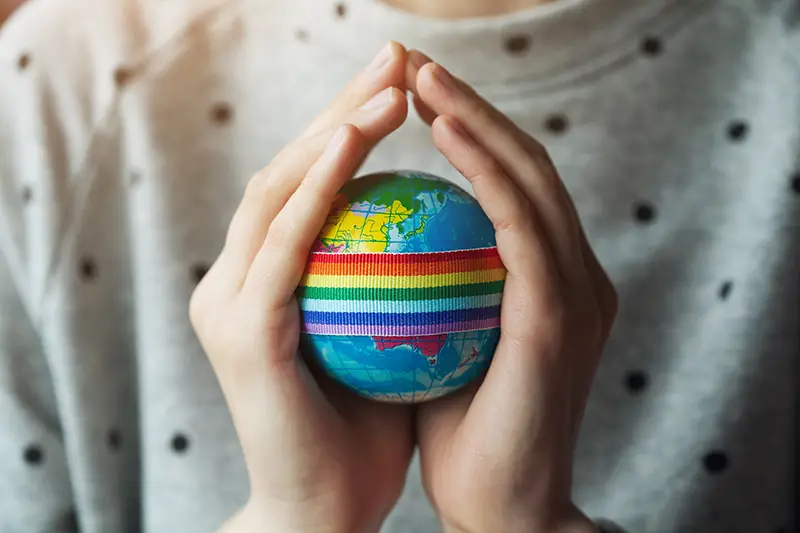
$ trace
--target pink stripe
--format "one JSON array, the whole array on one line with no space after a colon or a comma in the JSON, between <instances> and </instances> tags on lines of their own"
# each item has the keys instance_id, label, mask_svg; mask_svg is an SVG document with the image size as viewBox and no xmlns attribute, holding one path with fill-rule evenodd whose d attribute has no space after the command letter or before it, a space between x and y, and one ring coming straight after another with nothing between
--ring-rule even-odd
<instances>
[{"instance_id":1,"label":"pink stripe","mask_svg":"<svg viewBox=\"0 0 800 533\"><path fill-rule=\"evenodd\" d=\"M409 336L432 335L469 331L492 329L500 326L500 318L486 319L455 323L431 324L427 325L407 326L377 325L343 325L321 324L304 324L304 332L312 334L330 335L379 336Z\"/></svg>"}]
</instances>

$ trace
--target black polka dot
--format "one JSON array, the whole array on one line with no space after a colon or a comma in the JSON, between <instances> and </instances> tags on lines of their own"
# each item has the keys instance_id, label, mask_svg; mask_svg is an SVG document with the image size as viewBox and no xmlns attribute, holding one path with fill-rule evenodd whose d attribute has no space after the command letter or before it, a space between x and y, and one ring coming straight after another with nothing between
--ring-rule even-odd
<instances>
[{"instance_id":1,"label":"black polka dot","mask_svg":"<svg viewBox=\"0 0 800 533\"><path fill-rule=\"evenodd\" d=\"M545 128L550 132L556 134L560 134L566 132L569 126L568 118L562 114L555 114L546 118L545 123Z\"/></svg>"},{"instance_id":2,"label":"black polka dot","mask_svg":"<svg viewBox=\"0 0 800 533\"><path fill-rule=\"evenodd\" d=\"M800 194L800 171L799 171L795 173L794 173L790 180L792 190L797 194Z\"/></svg>"},{"instance_id":3,"label":"black polka dot","mask_svg":"<svg viewBox=\"0 0 800 533\"><path fill-rule=\"evenodd\" d=\"M718 290L718 295L721 300L726 300L730 295L732 291L733 287L733 282L729 280L724 282L720 286Z\"/></svg>"},{"instance_id":4,"label":"black polka dot","mask_svg":"<svg viewBox=\"0 0 800 533\"><path fill-rule=\"evenodd\" d=\"M40 445L36 444L30 444L23 450L23 458L26 463L30 465L35 466L42 464L44 460L44 453Z\"/></svg>"},{"instance_id":5,"label":"black polka dot","mask_svg":"<svg viewBox=\"0 0 800 533\"><path fill-rule=\"evenodd\" d=\"M625 378L625 387L632 393L639 393L647 387L649 379L646 373L636 370L628 372Z\"/></svg>"},{"instance_id":6,"label":"black polka dot","mask_svg":"<svg viewBox=\"0 0 800 533\"><path fill-rule=\"evenodd\" d=\"M179 454L183 454L188 450L189 446L189 440L184 434L178 433L173 436L171 443L171 447L173 451Z\"/></svg>"},{"instance_id":7,"label":"black polka dot","mask_svg":"<svg viewBox=\"0 0 800 533\"><path fill-rule=\"evenodd\" d=\"M643 201L635 204L633 209L633 213L635 220L641 223L652 223L655 219L656 215L656 211L654 206L648 202Z\"/></svg>"},{"instance_id":8,"label":"black polka dot","mask_svg":"<svg viewBox=\"0 0 800 533\"><path fill-rule=\"evenodd\" d=\"M199 283L207 273L209 269L208 265L204 263L195 263L191 268L191 274L192 278L195 283Z\"/></svg>"},{"instance_id":9,"label":"black polka dot","mask_svg":"<svg viewBox=\"0 0 800 533\"><path fill-rule=\"evenodd\" d=\"M733 141L738 142L744 140L748 134L749 128L748 124L741 120L737 120L732 122L728 125L727 132L728 138Z\"/></svg>"},{"instance_id":10,"label":"black polka dot","mask_svg":"<svg viewBox=\"0 0 800 533\"><path fill-rule=\"evenodd\" d=\"M656 56L660 54L662 50L662 43L660 39L656 37L652 36L648 36L643 39L640 46L641 50L644 55L651 56Z\"/></svg>"},{"instance_id":11,"label":"black polka dot","mask_svg":"<svg viewBox=\"0 0 800 533\"><path fill-rule=\"evenodd\" d=\"M510 35L505 39L504 44L505 50L510 54L519 55L517 54L522 54L529 50L531 44L531 40L529 36L524 34Z\"/></svg>"},{"instance_id":12,"label":"black polka dot","mask_svg":"<svg viewBox=\"0 0 800 533\"><path fill-rule=\"evenodd\" d=\"M110 449L115 451L120 449L122 446L122 436L120 430L113 428L108 431L107 436L107 444Z\"/></svg>"},{"instance_id":13,"label":"black polka dot","mask_svg":"<svg viewBox=\"0 0 800 533\"><path fill-rule=\"evenodd\" d=\"M129 69L125 67L119 67L114 70L113 76L115 84L118 88L122 88L129 83L133 76L133 72Z\"/></svg>"},{"instance_id":14,"label":"black polka dot","mask_svg":"<svg viewBox=\"0 0 800 533\"><path fill-rule=\"evenodd\" d=\"M228 123L232 120L234 112L230 104L224 102L220 102L212 105L210 113L211 120L218 125L224 125Z\"/></svg>"},{"instance_id":15,"label":"black polka dot","mask_svg":"<svg viewBox=\"0 0 800 533\"><path fill-rule=\"evenodd\" d=\"M30 203L32 199L33 193L31 187L27 186L23 186L21 190L21 198L23 203L26 204Z\"/></svg>"},{"instance_id":16,"label":"black polka dot","mask_svg":"<svg viewBox=\"0 0 800 533\"><path fill-rule=\"evenodd\" d=\"M24 71L30 66L31 60L31 56L27 53L23 53L18 57L17 62L17 67L20 71Z\"/></svg>"},{"instance_id":17,"label":"black polka dot","mask_svg":"<svg viewBox=\"0 0 800 533\"><path fill-rule=\"evenodd\" d=\"M83 257L80 261L79 266L79 270L80 276L83 280L88 281L96 278L97 274L97 267L96 263L93 258L89 257Z\"/></svg>"},{"instance_id":18,"label":"black polka dot","mask_svg":"<svg viewBox=\"0 0 800 533\"><path fill-rule=\"evenodd\" d=\"M304 42L308 42L309 38L309 36L308 32L304 29L297 29L295 33L295 36L299 41Z\"/></svg>"},{"instance_id":19,"label":"black polka dot","mask_svg":"<svg viewBox=\"0 0 800 533\"><path fill-rule=\"evenodd\" d=\"M703 465L708 472L714 474L720 473L727 469L729 464L729 460L725 452L719 450L715 450L706 454L703 458Z\"/></svg>"},{"instance_id":20,"label":"black polka dot","mask_svg":"<svg viewBox=\"0 0 800 533\"><path fill-rule=\"evenodd\" d=\"M340 2L335 5L335 15L340 18L342 18L346 16L347 12L347 7L345 3L341 2Z\"/></svg>"}]
</instances>

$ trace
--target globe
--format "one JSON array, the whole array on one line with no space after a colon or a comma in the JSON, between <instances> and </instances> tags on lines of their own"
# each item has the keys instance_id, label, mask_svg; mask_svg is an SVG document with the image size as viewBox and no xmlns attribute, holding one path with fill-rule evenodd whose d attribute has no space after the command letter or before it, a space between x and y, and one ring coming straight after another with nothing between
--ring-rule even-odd
<instances>
[{"instance_id":1,"label":"globe","mask_svg":"<svg viewBox=\"0 0 800 533\"><path fill-rule=\"evenodd\" d=\"M472 196L449 181L418 171L396 171L368 175L351 181L339 192L310 257L298 294L302 318L301 352L328 375L362 396L384 402L417 403L438 398L460 388L486 373L499 340L500 308L505 272L497 252L493 226Z\"/></svg>"}]
</instances>

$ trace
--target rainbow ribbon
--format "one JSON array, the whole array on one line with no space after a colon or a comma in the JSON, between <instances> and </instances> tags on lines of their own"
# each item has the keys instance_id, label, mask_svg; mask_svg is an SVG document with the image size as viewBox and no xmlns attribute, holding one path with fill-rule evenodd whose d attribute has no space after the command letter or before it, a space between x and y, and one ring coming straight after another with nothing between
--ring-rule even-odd
<instances>
[{"instance_id":1,"label":"rainbow ribbon","mask_svg":"<svg viewBox=\"0 0 800 533\"><path fill-rule=\"evenodd\" d=\"M488 329L499 327L501 299L506 272L495 247L449 252L404 253L338 253L316 252L311 255L306 271L298 289L305 333L335 335L396 336L419 336Z\"/></svg>"}]
</instances>

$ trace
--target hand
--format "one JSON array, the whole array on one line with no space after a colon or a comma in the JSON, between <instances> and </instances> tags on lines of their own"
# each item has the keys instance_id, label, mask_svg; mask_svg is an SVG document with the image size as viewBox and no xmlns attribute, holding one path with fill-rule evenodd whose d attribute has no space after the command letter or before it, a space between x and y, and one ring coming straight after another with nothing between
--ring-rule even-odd
<instances>
[{"instance_id":1,"label":"hand","mask_svg":"<svg viewBox=\"0 0 800 533\"><path fill-rule=\"evenodd\" d=\"M246 507L226 525L224 531L357 533L376 532L401 493L414 444L410 408L369 402L358 398L320 376L313 376L298 354L300 315L294 294L311 249L340 187L356 172L367 152L380 140L401 125L407 116L407 96L395 86L404 87L405 50L393 42L298 139L286 147L270 164L251 179L231 223L222 252L191 298L190 319L218 377L243 449L252 494Z\"/></svg>"},{"instance_id":2,"label":"hand","mask_svg":"<svg viewBox=\"0 0 800 533\"><path fill-rule=\"evenodd\" d=\"M471 88L419 53L412 50L406 78L421 116L432 124L433 143L472 184L475 195L495 227L498 249L507 271L501 318L501 339L483 384L419 407L417 428L424 484L447 532L490 533L502 531L508 533L595 532L595 528L571 501L571 473L573 452L590 386L616 312L616 292L588 244L571 200L544 148L476 94Z\"/></svg>"}]
</instances>

